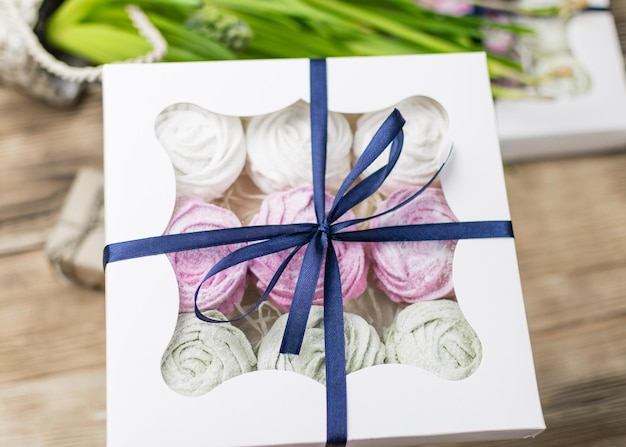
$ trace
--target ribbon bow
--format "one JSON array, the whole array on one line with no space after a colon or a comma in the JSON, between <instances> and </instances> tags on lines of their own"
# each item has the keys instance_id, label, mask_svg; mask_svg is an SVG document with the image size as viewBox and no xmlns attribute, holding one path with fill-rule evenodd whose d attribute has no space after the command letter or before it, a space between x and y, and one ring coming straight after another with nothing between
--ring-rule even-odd
<instances>
[{"instance_id":1,"label":"ribbon bow","mask_svg":"<svg viewBox=\"0 0 626 447\"><path fill-rule=\"evenodd\" d=\"M394 211L417 197L431 184L444 166L445 162L427 183L413 195L395 207L374 216L337 222L345 213L375 193L389 175L401 154L403 139L402 126L406 123L397 109L392 112L378 130L340 187L328 212L325 212L325 183L327 124L327 98L326 61L322 59L310 60L312 169L313 175L313 200L316 222L242 227L161 236L106 245L104 252L104 264L125 259L230 244L257 242L242 247L223 258L208 272L196 290L195 297L196 302L202 284L215 274L247 260L289 249L290 253L279 267L266 289L253 308L233 321L244 318L265 300L296 253L306 245L306 250L294 294L281 346L280 353L299 354L315 290L324 261L324 324L326 359L327 445L345 445L347 441L347 405L343 308L340 269L332 241L369 242L443 240L502 237L513 237L511 221L461 222L382 227L368 230L341 231L349 227ZM360 176L383 152L390 145L388 163L372 174L359 181ZM205 317L195 303L195 312L198 318L211 323L226 322Z\"/></svg>"}]
</instances>

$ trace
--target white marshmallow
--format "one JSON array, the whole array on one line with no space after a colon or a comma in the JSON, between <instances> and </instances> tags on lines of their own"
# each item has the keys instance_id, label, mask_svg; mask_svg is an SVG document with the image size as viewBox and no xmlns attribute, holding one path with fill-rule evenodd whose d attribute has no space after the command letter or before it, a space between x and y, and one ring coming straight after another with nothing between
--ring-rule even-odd
<instances>
[{"instance_id":1,"label":"white marshmallow","mask_svg":"<svg viewBox=\"0 0 626 447\"><path fill-rule=\"evenodd\" d=\"M265 193L284 191L296 187L312 184L311 135L309 104L302 100L288 107L272 113L252 117L247 127L247 142L248 162L247 169L251 179ZM330 112L328 116L328 127L326 185L327 190L337 191L350 169L351 160L350 151L352 143L352 133L347 118L338 113Z\"/></svg>"},{"instance_id":2,"label":"white marshmallow","mask_svg":"<svg viewBox=\"0 0 626 447\"><path fill-rule=\"evenodd\" d=\"M402 153L390 175L380 189L381 194L387 195L397 189L424 184L439 168L443 155L449 148L445 141L448 128L448 117L446 112L438 102L430 98L422 96L415 96L404 99L395 106L406 120L404 127L404 141ZM363 152L379 127L392 111L393 107L384 110L363 114L357 121L353 147L354 156L359 157ZM386 149L381 156L363 173L367 175L372 174L387 163L390 149Z\"/></svg>"},{"instance_id":3,"label":"white marshmallow","mask_svg":"<svg viewBox=\"0 0 626 447\"><path fill-rule=\"evenodd\" d=\"M245 164L245 139L240 117L222 115L211 112L192 104L178 103L167 108L158 116L155 126L156 136L169 155L175 171L178 196L193 195L202 197L208 201L220 198L239 176Z\"/></svg>"}]
</instances>

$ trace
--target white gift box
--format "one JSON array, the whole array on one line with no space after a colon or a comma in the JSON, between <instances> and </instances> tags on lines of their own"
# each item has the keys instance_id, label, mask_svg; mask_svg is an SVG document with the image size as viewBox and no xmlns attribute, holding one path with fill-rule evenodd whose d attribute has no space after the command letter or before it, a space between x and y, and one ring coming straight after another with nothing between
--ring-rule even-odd
<instances>
[{"instance_id":1,"label":"white gift box","mask_svg":"<svg viewBox=\"0 0 626 447\"><path fill-rule=\"evenodd\" d=\"M612 14L607 11L587 11L574 16L567 25L566 33L567 43L573 55L589 78L589 89L577 95L556 97L550 100L535 99L521 100L498 100L495 107L502 153L504 161L516 161L555 157L622 149L626 148L626 78L624 70L624 60Z\"/></svg>"},{"instance_id":2,"label":"white gift box","mask_svg":"<svg viewBox=\"0 0 626 447\"><path fill-rule=\"evenodd\" d=\"M324 445L326 434L325 386L304 376L282 371L254 371L227 381L201 397L185 397L174 392L164 383L160 369L161 358L177 322L178 294L176 278L167 257L161 255L110 263L106 269L107 368L107 442L110 447L147 445L218 446ZM349 446L410 445L425 442L533 437L545 428L538 394L513 238L458 241L455 253L453 271L455 292L463 313L481 339L484 357L477 371L466 380L448 381L412 366L384 364L360 370L347 376ZM175 205L175 180L172 166L155 135L155 121L159 113L171 104L188 102L221 114L249 116L276 111L300 99L309 101L309 61L305 59L106 66L103 81L105 161L105 231L107 244L162 235ZM328 106L331 111L354 114L386 108L411 95L425 95L438 101L449 115L449 136L455 143L456 150L441 175L442 187L451 208L460 221L510 220L489 80L483 53L471 54L328 59Z\"/></svg>"}]
</instances>

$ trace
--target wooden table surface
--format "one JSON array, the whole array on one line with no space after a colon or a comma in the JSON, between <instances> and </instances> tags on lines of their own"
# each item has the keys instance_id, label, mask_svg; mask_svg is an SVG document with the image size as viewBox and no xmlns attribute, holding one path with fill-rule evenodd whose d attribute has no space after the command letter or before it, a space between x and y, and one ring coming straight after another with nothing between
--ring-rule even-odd
<instances>
[{"instance_id":1,"label":"wooden table surface","mask_svg":"<svg viewBox=\"0 0 626 447\"><path fill-rule=\"evenodd\" d=\"M57 279L48 263L43 246L78 167L85 166L102 167L101 101L97 95L89 95L77 108L61 110L50 108L5 88L0 88L0 446L104 446L106 421L104 293L66 284ZM506 177L539 386L548 430L536 439L478 444L500 446L534 446L603 447L626 446L626 151L618 153L518 164L507 170Z\"/></svg>"}]
</instances>

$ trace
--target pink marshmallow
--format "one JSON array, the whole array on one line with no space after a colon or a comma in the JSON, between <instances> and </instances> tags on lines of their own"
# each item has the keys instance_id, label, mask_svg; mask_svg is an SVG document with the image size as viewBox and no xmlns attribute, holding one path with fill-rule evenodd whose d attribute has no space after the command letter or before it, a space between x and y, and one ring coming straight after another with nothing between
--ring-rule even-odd
<instances>
[{"instance_id":1,"label":"pink marshmallow","mask_svg":"<svg viewBox=\"0 0 626 447\"><path fill-rule=\"evenodd\" d=\"M451 295L453 291L452 264L456 240L444 241L390 242L369 243L369 247L372 260L372 265L378 286L395 302L413 303L418 301L433 300ZM399 209L381 217L373 219L370 223L371 228L399 225L452 222L458 221L448 206L441 189L430 187L415 199ZM395 191L376 209L376 214L394 207L415 193L418 188L406 188Z\"/></svg>"},{"instance_id":2,"label":"pink marshmallow","mask_svg":"<svg viewBox=\"0 0 626 447\"><path fill-rule=\"evenodd\" d=\"M166 254L177 277L180 298L179 303L179 312L194 312L194 294L199 284L206 274L216 263L242 245L228 245L177 252ZM240 227L241 223L235 214L228 210L205 202L202 198L195 196L186 196L178 198L176 207L165 234L175 234L235 227ZM245 290L247 270L247 262L232 267L211 277L203 284L199 294L197 303L200 310L218 310L224 314L228 314L234 311L236 303L241 302Z\"/></svg>"},{"instance_id":3,"label":"pink marshmallow","mask_svg":"<svg viewBox=\"0 0 626 447\"><path fill-rule=\"evenodd\" d=\"M316 222L313 204L313 194L311 186L303 186L284 192L279 192L268 195L263 202L259 211L251 220L250 225L301 223ZM333 246L336 252L340 268L343 298L344 302L360 295L365 291L367 284L368 263L363 245L358 243L334 242ZM306 248L306 245L294 256L270 294L269 298L281 311L289 311ZM251 260L249 264L249 270L256 282L256 286L260 291L264 291L280 265L292 250L285 250L280 252ZM323 305L323 266L314 295L313 305ZM326 212L330 208L333 198L330 194L326 194ZM354 214L350 211L339 220L347 220L355 218ZM355 225L348 229L358 229Z\"/></svg>"}]
</instances>

